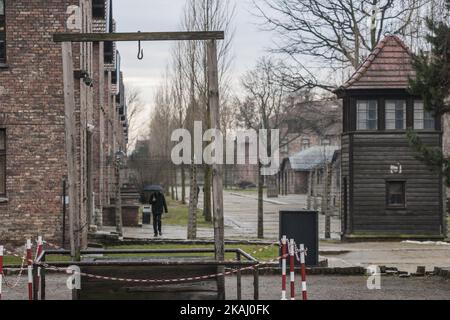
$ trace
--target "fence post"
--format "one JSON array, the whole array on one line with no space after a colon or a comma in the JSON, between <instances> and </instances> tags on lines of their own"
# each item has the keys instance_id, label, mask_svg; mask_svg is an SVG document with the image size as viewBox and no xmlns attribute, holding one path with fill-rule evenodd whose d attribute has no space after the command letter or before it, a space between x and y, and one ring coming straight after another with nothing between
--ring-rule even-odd
<instances>
[{"instance_id":1,"label":"fence post","mask_svg":"<svg viewBox=\"0 0 450 320\"><path fill-rule=\"evenodd\" d=\"M254 300L259 300L259 269L257 265L255 265L253 270L254 280Z\"/></svg>"},{"instance_id":2,"label":"fence post","mask_svg":"<svg viewBox=\"0 0 450 320\"><path fill-rule=\"evenodd\" d=\"M32 252L31 250L32 246L31 241L29 238L26 243L26 257L27 261L28 279L28 292L29 300L33 300L33 277L32 262L33 264L32 257Z\"/></svg>"},{"instance_id":3,"label":"fence post","mask_svg":"<svg viewBox=\"0 0 450 320\"><path fill-rule=\"evenodd\" d=\"M286 297L287 282L286 275L286 270L287 266L286 264L287 244L287 237L285 236L283 236L281 241L282 243L282 300L287 300Z\"/></svg>"},{"instance_id":4,"label":"fence post","mask_svg":"<svg viewBox=\"0 0 450 320\"><path fill-rule=\"evenodd\" d=\"M295 248L294 239L291 239L289 245L290 266L290 278L291 282L290 284L291 296L291 300L295 300L295 255L295 251L294 246Z\"/></svg>"},{"instance_id":5,"label":"fence post","mask_svg":"<svg viewBox=\"0 0 450 320\"><path fill-rule=\"evenodd\" d=\"M238 268L239 268L237 272L237 300L242 300L242 281L241 270L241 266L239 263ZM241 255L239 251L238 252L237 250L236 255L237 260L240 264L241 260Z\"/></svg>"},{"instance_id":6,"label":"fence post","mask_svg":"<svg viewBox=\"0 0 450 320\"><path fill-rule=\"evenodd\" d=\"M41 268L41 289L40 287L41 295L41 300L46 300L46 270L45 266ZM45 254L44 256L41 261L41 262L45 262Z\"/></svg>"},{"instance_id":7,"label":"fence post","mask_svg":"<svg viewBox=\"0 0 450 320\"><path fill-rule=\"evenodd\" d=\"M38 236L37 247L37 253L35 259L38 259L42 253L43 249L43 240L42 236ZM41 275L41 269L39 266L37 269L37 274L34 285L36 287L35 290L36 293L39 294L40 285Z\"/></svg>"},{"instance_id":8,"label":"fence post","mask_svg":"<svg viewBox=\"0 0 450 320\"><path fill-rule=\"evenodd\" d=\"M4 247L2 246L0 246L0 301L2 298L2 291L3 273L3 263Z\"/></svg>"},{"instance_id":9,"label":"fence post","mask_svg":"<svg viewBox=\"0 0 450 320\"><path fill-rule=\"evenodd\" d=\"M301 274L302 296L303 300L307 300L307 291L306 276L305 257L305 249L304 244L300 244L300 254L301 270Z\"/></svg>"},{"instance_id":10,"label":"fence post","mask_svg":"<svg viewBox=\"0 0 450 320\"><path fill-rule=\"evenodd\" d=\"M33 262L32 269L33 283L32 287L33 293L33 300L39 300L39 295L38 276L38 268L36 264L34 263Z\"/></svg>"}]
</instances>

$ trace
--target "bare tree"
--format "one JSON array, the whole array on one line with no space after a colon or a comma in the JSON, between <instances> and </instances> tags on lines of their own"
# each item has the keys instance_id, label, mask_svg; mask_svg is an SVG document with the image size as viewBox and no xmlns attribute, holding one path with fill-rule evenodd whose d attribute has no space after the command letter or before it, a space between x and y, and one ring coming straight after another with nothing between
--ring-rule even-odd
<instances>
[{"instance_id":1,"label":"bare tree","mask_svg":"<svg viewBox=\"0 0 450 320\"><path fill-rule=\"evenodd\" d=\"M219 76L219 89L221 93L221 106L227 105L228 93L231 81L230 76L230 70L233 59L231 50L234 36L234 32L232 24L235 13L235 7L231 1L211 0L189 0L192 12L197 13L194 23L195 30L200 31L207 31L218 30L225 31L226 35L226 39L220 42L218 50ZM199 99L198 103L203 113L204 131L211 129L210 116L210 109L208 95L209 88L207 72L207 49L206 42L200 42L198 46L195 59L197 76L195 78ZM203 188L204 192L204 204L203 213L206 221L212 221L211 183L212 179L212 173L211 166L205 164L204 169L204 184Z\"/></svg>"},{"instance_id":2,"label":"bare tree","mask_svg":"<svg viewBox=\"0 0 450 320\"><path fill-rule=\"evenodd\" d=\"M296 90L307 87L331 90L335 88L336 84L330 74L338 70L347 70L351 72L360 65L366 55L373 49L386 33L401 35L408 40L412 36L417 35L417 17L423 17L422 11L435 2L430 0L334 0L324 1L318 0L252 0L267 29L273 30L278 34L279 40L276 44L275 52L285 54L291 58L292 65L283 70L284 78L292 89Z\"/></svg>"},{"instance_id":3,"label":"bare tree","mask_svg":"<svg viewBox=\"0 0 450 320\"><path fill-rule=\"evenodd\" d=\"M127 116L129 132L129 140L127 148L135 145L138 138L142 133L142 125L139 121L140 116L141 116L145 106L141 97L141 91L136 88L131 86L127 86L126 94Z\"/></svg>"},{"instance_id":4,"label":"bare tree","mask_svg":"<svg viewBox=\"0 0 450 320\"><path fill-rule=\"evenodd\" d=\"M256 68L246 73L242 79L242 86L245 92L245 97L243 101L238 101L239 111L239 118L246 128L251 128L255 130L266 129L275 129L277 128L284 113L283 106L284 108L283 100L285 93L284 87L276 80L276 64L270 59L263 58L258 61ZM258 160L258 208L257 212L258 218L258 225L257 230L258 238L264 238L264 223L263 194L264 178L262 174L263 164ZM268 143L272 140L269 136ZM269 144L268 150L272 151Z\"/></svg>"},{"instance_id":5,"label":"bare tree","mask_svg":"<svg viewBox=\"0 0 450 320\"><path fill-rule=\"evenodd\" d=\"M202 31L221 30L226 32L226 39L219 43L218 52L221 101L229 96L228 92L231 82L229 73L232 61L231 46L233 37L232 22L234 14L234 7L231 1L209 0L188 0L182 24L182 28L188 31ZM183 66L185 79L184 84L188 92L187 97L186 128L192 128L194 120L202 121L204 131L211 128L208 97L209 91L207 72L207 51L205 42L199 41L190 41L183 48ZM196 170L193 163L191 170L190 215L188 227L188 238L195 238L196 210L198 200L196 196L197 185ZM203 211L206 221L212 221L211 184L212 175L210 166L204 165L204 206Z\"/></svg>"},{"instance_id":6,"label":"bare tree","mask_svg":"<svg viewBox=\"0 0 450 320\"><path fill-rule=\"evenodd\" d=\"M238 119L244 127L257 130L262 129L279 129L280 137L279 148L284 147L305 134L313 134L321 138L325 138L326 132L341 122L339 108L333 109L311 100L308 92L293 94L286 88L285 81L279 81L280 69L284 68L284 64L268 58L261 58L254 69L246 73L242 80L242 85L245 95L242 101L236 100ZM263 238L263 192L264 178L261 173L263 166L259 162L258 167L258 237ZM276 176L266 176L268 185L276 185ZM272 154L271 136L267 141L267 150Z\"/></svg>"}]
</instances>

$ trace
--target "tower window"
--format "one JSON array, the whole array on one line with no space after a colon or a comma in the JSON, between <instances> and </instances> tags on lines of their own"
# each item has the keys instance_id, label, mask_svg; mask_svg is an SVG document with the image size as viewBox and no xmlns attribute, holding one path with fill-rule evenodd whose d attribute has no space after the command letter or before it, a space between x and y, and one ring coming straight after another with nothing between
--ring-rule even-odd
<instances>
[{"instance_id":1,"label":"tower window","mask_svg":"<svg viewBox=\"0 0 450 320\"><path fill-rule=\"evenodd\" d=\"M406 100L386 100L386 129L391 130L404 130L406 127Z\"/></svg>"},{"instance_id":2,"label":"tower window","mask_svg":"<svg viewBox=\"0 0 450 320\"><path fill-rule=\"evenodd\" d=\"M377 130L378 126L378 105L376 100L357 100L357 130Z\"/></svg>"},{"instance_id":3,"label":"tower window","mask_svg":"<svg viewBox=\"0 0 450 320\"><path fill-rule=\"evenodd\" d=\"M423 101L416 100L414 103L414 129L419 130L431 130L435 129L435 119L432 113L432 112L425 110Z\"/></svg>"}]
</instances>

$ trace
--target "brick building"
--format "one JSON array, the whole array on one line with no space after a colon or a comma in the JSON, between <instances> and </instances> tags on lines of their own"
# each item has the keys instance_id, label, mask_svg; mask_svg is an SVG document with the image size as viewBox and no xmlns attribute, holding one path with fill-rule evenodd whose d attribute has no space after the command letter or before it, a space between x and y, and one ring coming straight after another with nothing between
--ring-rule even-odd
<instances>
[{"instance_id":1,"label":"brick building","mask_svg":"<svg viewBox=\"0 0 450 320\"><path fill-rule=\"evenodd\" d=\"M112 10L104 0L31 1L27 0L0 0L0 226L0 241L22 243L27 238L41 235L48 240L60 240L62 232L62 185L67 176L65 144L64 105L61 46L52 41L52 34L66 32L101 32L112 31ZM125 106L121 99L124 93L120 91L120 74L114 44L90 43L86 44L73 44L75 88L77 122L77 189L79 193L83 242L86 243L88 227L92 222L94 208L99 209L112 198L114 182L111 157L117 150L126 148L126 123L123 119Z\"/></svg>"}]
</instances>

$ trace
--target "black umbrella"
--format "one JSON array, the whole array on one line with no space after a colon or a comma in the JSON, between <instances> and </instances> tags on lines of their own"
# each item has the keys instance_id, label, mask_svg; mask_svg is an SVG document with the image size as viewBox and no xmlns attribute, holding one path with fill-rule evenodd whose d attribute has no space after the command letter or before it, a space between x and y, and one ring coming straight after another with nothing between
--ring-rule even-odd
<instances>
[{"instance_id":1,"label":"black umbrella","mask_svg":"<svg viewBox=\"0 0 450 320\"><path fill-rule=\"evenodd\" d=\"M144 187L144 191L157 192L157 191L162 192L163 190L163 188L161 186L157 185L149 185Z\"/></svg>"}]
</instances>

